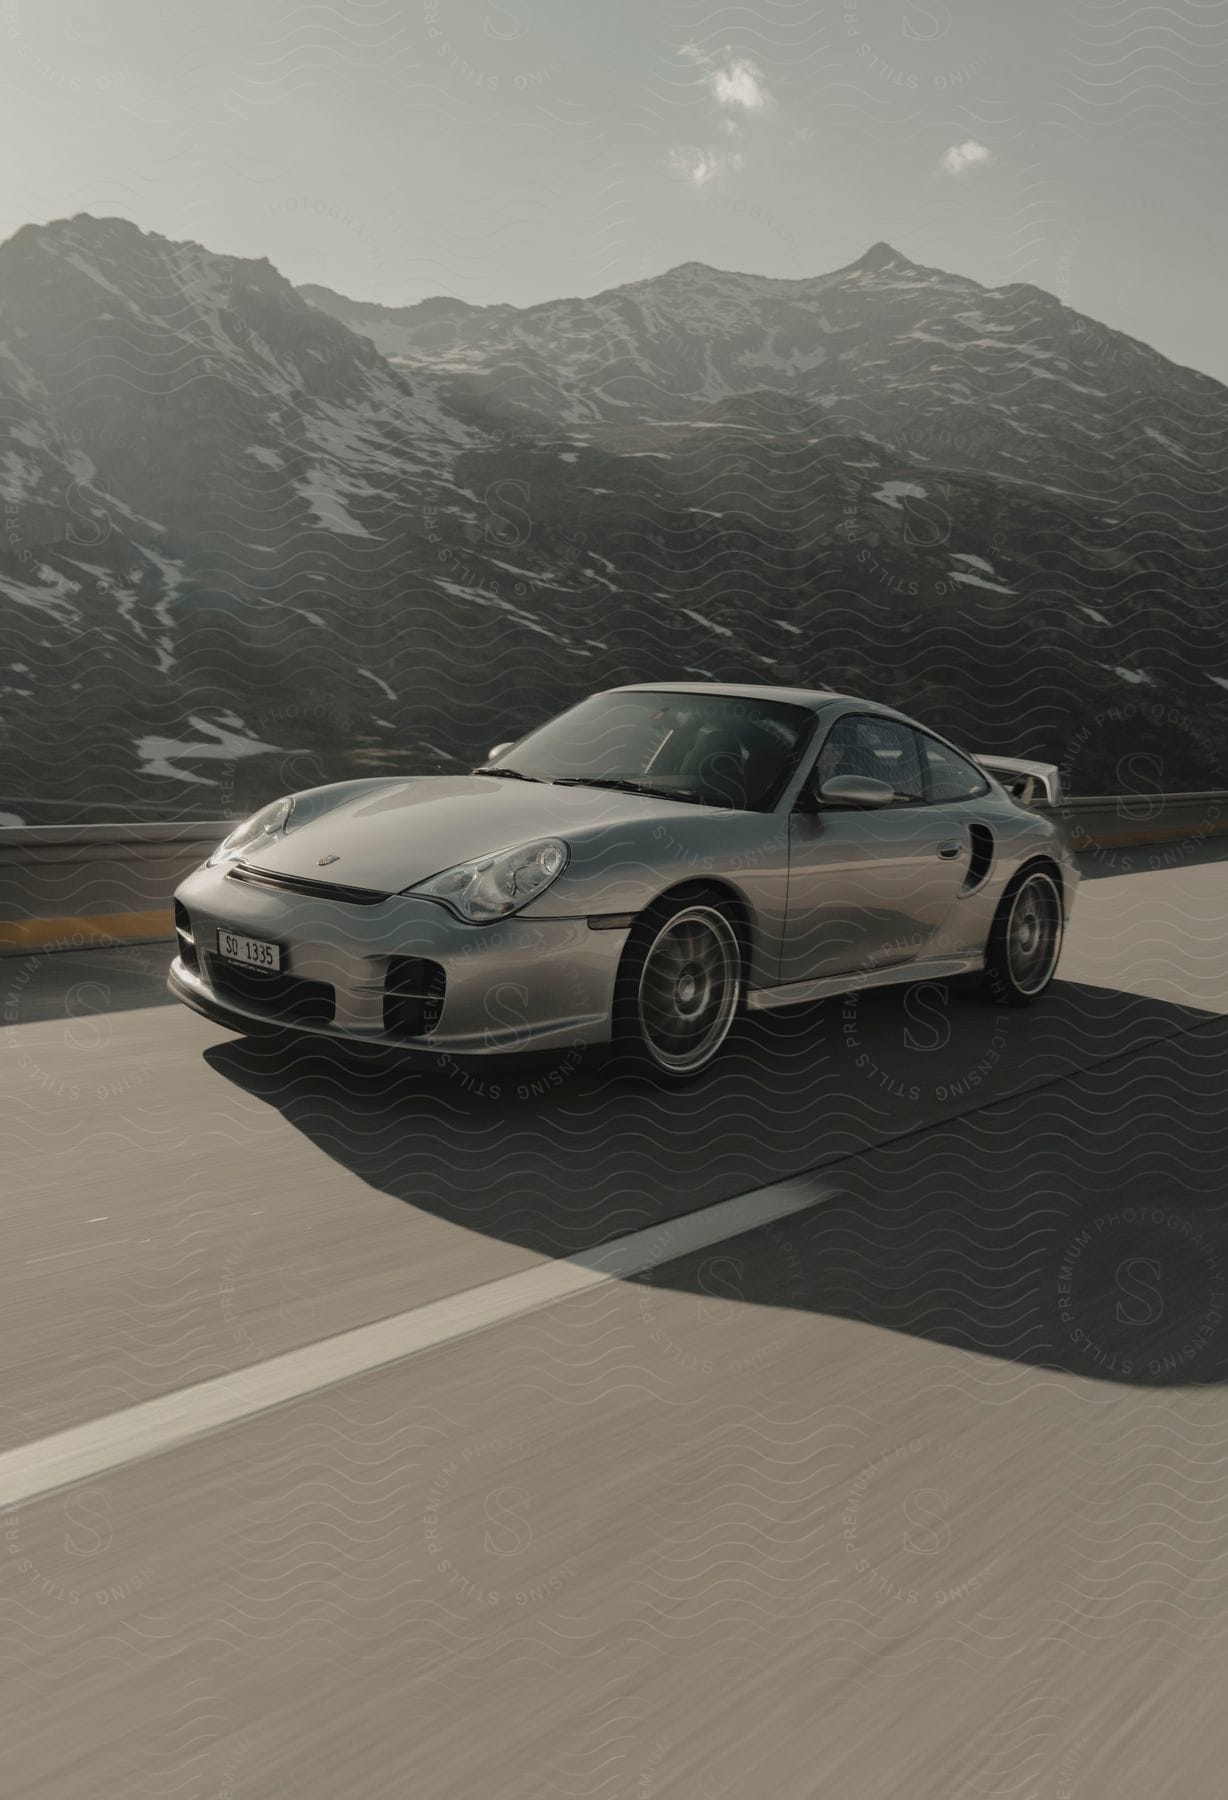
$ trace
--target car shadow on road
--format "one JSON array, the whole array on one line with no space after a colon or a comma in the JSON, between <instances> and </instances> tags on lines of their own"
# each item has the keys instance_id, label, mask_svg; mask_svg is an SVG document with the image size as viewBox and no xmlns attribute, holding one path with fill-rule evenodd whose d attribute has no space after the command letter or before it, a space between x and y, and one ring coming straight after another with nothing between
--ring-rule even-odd
<instances>
[{"instance_id":1,"label":"car shadow on road","mask_svg":"<svg viewBox=\"0 0 1228 1800\"><path fill-rule=\"evenodd\" d=\"M819 1203L772 1231L721 1246L726 1294L750 1304L819 1311L990 1356L1112 1380L1158 1385L1228 1378L1228 1240L1222 1195L1228 1136L1228 1018L1136 994L1059 980L1040 1006L1000 1012L956 984L882 990L769 1016L748 1025L725 1058L693 1086L665 1093L630 1082L612 1055L586 1051L517 1067L463 1069L446 1061L425 1077L383 1052L357 1055L323 1040L231 1040L204 1053L211 1068L281 1114L330 1158L405 1205L548 1257L562 1257L739 1193L810 1171ZM667 1264L637 1279L678 1291L710 1294L703 1255Z\"/></svg>"}]
</instances>

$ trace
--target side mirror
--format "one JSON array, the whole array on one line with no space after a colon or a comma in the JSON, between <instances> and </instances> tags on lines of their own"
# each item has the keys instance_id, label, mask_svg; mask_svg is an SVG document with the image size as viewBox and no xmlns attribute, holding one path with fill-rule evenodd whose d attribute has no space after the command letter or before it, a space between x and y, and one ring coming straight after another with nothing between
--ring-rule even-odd
<instances>
[{"instance_id":1,"label":"side mirror","mask_svg":"<svg viewBox=\"0 0 1228 1800\"><path fill-rule=\"evenodd\" d=\"M818 791L818 799L825 804L862 808L877 808L892 804L895 798L895 791L889 783L869 776L846 774L831 777L822 783Z\"/></svg>"},{"instance_id":2,"label":"side mirror","mask_svg":"<svg viewBox=\"0 0 1228 1800\"><path fill-rule=\"evenodd\" d=\"M497 762L514 744L514 740L501 743L492 748L488 753L486 760L488 764Z\"/></svg>"}]
</instances>

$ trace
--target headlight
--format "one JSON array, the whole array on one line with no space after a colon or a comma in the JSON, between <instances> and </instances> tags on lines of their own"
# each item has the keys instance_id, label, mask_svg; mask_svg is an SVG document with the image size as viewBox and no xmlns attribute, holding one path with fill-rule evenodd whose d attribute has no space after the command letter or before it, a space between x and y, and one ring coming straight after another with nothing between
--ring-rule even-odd
<instances>
[{"instance_id":1,"label":"headlight","mask_svg":"<svg viewBox=\"0 0 1228 1800\"><path fill-rule=\"evenodd\" d=\"M445 902L463 921L481 924L499 919L516 911L545 890L562 871L568 860L568 846L559 839L546 839L457 865L405 891L409 894L435 898Z\"/></svg>"},{"instance_id":2,"label":"headlight","mask_svg":"<svg viewBox=\"0 0 1228 1800\"><path fill-rule=\"evenodd\" d=\"M245 851L257 848L286 831L294 805L293 796L287 796L274 802L252 815L228 835L207 860L205 867L212 867L224 860L230 860Z\"/></svg>"}]
</instances>

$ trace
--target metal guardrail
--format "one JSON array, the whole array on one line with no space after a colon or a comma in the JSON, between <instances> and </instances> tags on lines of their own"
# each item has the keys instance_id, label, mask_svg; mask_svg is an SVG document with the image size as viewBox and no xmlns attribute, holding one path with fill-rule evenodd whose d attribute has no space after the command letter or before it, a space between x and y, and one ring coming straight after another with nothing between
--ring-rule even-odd
<instances>
[{"instance_id":1,"label":"metal guardrail","mask_svg":"<svg viewBox=\"0 0 1228 1800\"><path fill-rule=\"evenodd\" d=\"M169 938L172 930L170 895L179 882L211 852L235 821L189 821L183 822L0 828L0 955Z\"/></svg>"},{"instance_id":2,"label":"metal guardrail","mask_svg":"<svg viewBox=\"0 0 1228 1800\"><path fill-rule=\"evenodd\" d=\"M173 930L169 898L175 886L211 852L235 820L0 827L0 955L167 938ZM1051 811L1065 820L1076 849L1088 851L1150 845L1175 845L1182 854L1228 832L1228 791L1222 790L1165 794L1067 797L1052 806L1037 803L1036 811Z\"/></svg>"},{"instance_id":3,"label":"metal guardrail","mask_svg":"<svg viewBox=\"0 0 1228 1800\"><path fill-rule=\"evenodd\" d=\"M1228 789L1197 792L1065 797L1052 807L1038 805L1036 811L1052 811L1066 822L1075 848L1081 851L1150 845L1180 845L1194 849L1207 839L1228 833Z\"/></svg>"}]
</instances>

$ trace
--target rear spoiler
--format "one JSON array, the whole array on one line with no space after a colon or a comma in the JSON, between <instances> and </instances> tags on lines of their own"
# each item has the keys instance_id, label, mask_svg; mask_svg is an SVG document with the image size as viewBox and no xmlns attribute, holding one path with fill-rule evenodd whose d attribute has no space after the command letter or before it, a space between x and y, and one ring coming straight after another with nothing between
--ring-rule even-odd
<instances>
[{"instance_id":1,"label":"rear spoiler","mask_svg":"<svg viewBox=\"0 0 1228 1800\"><path fill-rule=\"evenodd\" d=\"M973 759L977 764L1000 781L1007 791L1024 804L1057 805L1061 799L1061 774L1058 766L1031 761L976 754Z\"/></svg>"}]
</instances>

